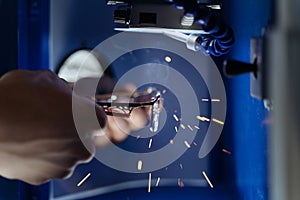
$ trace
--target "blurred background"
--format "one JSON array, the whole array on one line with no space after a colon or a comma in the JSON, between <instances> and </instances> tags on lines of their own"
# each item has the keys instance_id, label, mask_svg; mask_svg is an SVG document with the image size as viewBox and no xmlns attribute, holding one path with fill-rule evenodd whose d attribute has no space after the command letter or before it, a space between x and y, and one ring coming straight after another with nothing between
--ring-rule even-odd
<instances>
[{"instance_id":1,"label":"blurred background","mask_svg":"<svg viewBox=\"0 0 300 200\"><path fill-rule=\"evenodd\" d=\"M294 0L283 1L248 1L228 0L222 2L222 18L233 30L235 37L235 43L229 54L219 57L211 56L224 81L227 100L226 119L221 136L213 150L203 159L198 158L199 148L204 139L208 124L201 123L200 131L192 130L198 135L195 139L199 146L193 148L167 167L151 173L153 177L151 194L147 192L148 173L127 173L118 171L104 165L95 159L91 163L78 166L73 176L67 180L55 181L39 186L33 186L17 181L0 179L0 199L148 199L259 199L298 199L300 195L298 188L300 177L299 137L300 129L298 121L300 93L298 58L297 54L300 47L300 25L296 22L300 4ZM12 69L50 69L56 72L68 56L80 49L93 49L103 41L119 32L115 31L114 14L115 6L107 6L105 1L95 0L0 0L0 25L2 26L0 34L1 75ZM117 79L135 66L147 63L166 64L179 71L189 80L195 91L198 99L210 98L205 82L201 76L194 76L193 66L184 58L166 51L154 49L143 49L126 54L116 60L109 68ZM223 60L239 61L242 69L246 63L253 63L253 49L251 38L263 38L263 45L259 51L263 59L264 81L257 83L253 80L253 74L247 73L229 77L224 72ZM165 96L167 113L163 114L168 120L162 132L169 132L170 127L180 126L171 118L179 103L175 101L173 92L168 90ZM143 151L148 144L148 140L138 140L131 137L119 146L136 152ZM272 104L252 96L252 84L263 84L267 95L263 99L272 99ZM153 148L160 148L167 143L172 136L161 135L157 136L158 143L153 144ZM199 107L203 115L211 116L211 103L206 104L202 103ZM171 48L175 43L162 36L157 38L159 42ZM77 183L88 173L92 175L81 187L77 187ZM210 187L202 173L204 170L214 185L214 189ZM168 64L164 61L166 54L172 58L172 64ZM155 187L156 177L161 177L161 186ZM199 62L210 57L199 56ZM163 73L150 70L151 75ZM216 3L211 1L203 1L203 3ZM161 90L168 89L158 85Z\"/></svg>"}]
</instances>

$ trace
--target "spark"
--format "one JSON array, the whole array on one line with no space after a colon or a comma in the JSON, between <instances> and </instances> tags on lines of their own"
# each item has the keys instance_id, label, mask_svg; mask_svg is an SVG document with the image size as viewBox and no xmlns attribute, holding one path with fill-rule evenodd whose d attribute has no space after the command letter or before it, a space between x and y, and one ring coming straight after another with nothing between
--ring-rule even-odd
<instances>
[{"instance_id":1,"label":"spark","mask_svg":"<svg viewBox=\"0 0 300 200\"><path fill-rule=\"evenodd\" d=\"M137 167L138 171L141 171L142 167L142 163L143 165L142 160L139 160L138 162L138 166Z\"/></svg>"},{"instance_id":2,"label":"spark","mask_svg":"<svg viewBox=\"0 0 300 200\"><path fill-rule=\"evenodd\" d=\"M204 171L202 171L202 173L206 180L212 189L214 186L213 185Z\"/></svg>"},{"instance_id":3,"label":"spark","mask_svg":"<svg viewBox=\"0 0 300 200\"><path fill-rule=\"evenodd\" d=\"M79 187L90 177L91 173L88 173L77 185L77 187Z\"/></svg>"},{"instance_id":4,"label":"spark","mask_svg":"<svg viewBox=\"0 0 300 200\"><path fill-rule=\"evenodd\" d=\"M193 131L193 128L189 125L187 125L190 130Z\"/></svg>"},{"instance_id":5,"label":"spark","mask_svg":"<svg viewBox=\"0 0 300 200\"><path fill-rule=\"evenodd\" d=\"M179 121L179 120L176 114L173 114L173 118L177 121Z\"/></svg>"},{"instance_id":6,"label":"spark","mask_svg":"<svg viewBox=\"0 0 300 200\"><path fill-rule=\"evenodd\" d=\"M220 102L222 100L218 99L211 99L212 102Z\"/></svg>"},{"instance_id":7,"label":"spark","mask_svg":"<svg viewBox=\"0 0 300 200\"><path fill-rule=\"evenodd\" d=\"M197 143L195 142L192 143L196 146L197 146Z\"/></svg>"},{"instance_id":8,"label":"spark","mask_svg":"<svg viewBox=\"0 0 300 200\"><path fill-rule=\"evenodd\" d=\"M171 138L170 143L170 144L174 144L174 142Z\"/></svg>"},{"instance_id":9,"label":"spark","mask_svg":"<svg viewBox=\"0 0 300 200\"><path fill-rule=\"evenodd\" d=\"M171 57L167 56L166 55L165 60L166 62L170 63L172 61Z\"/></svg>"},{"instance_id":10,"label":"spark","mask_svg":"<svg viewBox=\"0 0 300 200\"><path fill-rule=\"evenodd\" d=\"M158 187L160 181L160 177L158 177L156 183L156 185L154 186Z\"/></svg>"},{"instance_id":11,"label":"spark","mask_svg":"<svg viewBox=\"0 0 300 200\"><path fill-rule=\"evenodd\" d=\"M231 155L232 153L226 149L223 148L222 151L227 154Z\"/></svg>"},{"instance_id":12,"label":"spark","mask_svg":"<svg viewBox=\"0 0 300 200\"><path fill-rule=\"evenodd\" d=\"M152 137L149 142L148 148L150 149L152 145Z\"/></svg>"},{"instance_id":13,"label":"spark","mask_svg":"<svg viewBox=\"0 0 300 200\"><path fill-rule=\"evenodd\" d=\"M190 144L185 140L184 143L187 147L187 148L191 148Z\"/></svg>"},{"instance_id":14,"label":"spark","mask_svg":"<svg viewBox=\"0 0 300 200\"><path fill-rule=\"evenodd\" d=\"M181 178L178 178L178 186L180 187L184 187L184 183L179 179Z\"/></svg>"},{"instance_id":15,"label":"spark","mask_svg":"<svg viewBox=\"0 0 300 200\"><path fill-rule=\"evenodd\" d=\"M214 118L211 120L219 124L224 125L224 122L221 121L217 119Z\"/></svg>"},{"instance_id":16,"label":"spark","mask_svg":"<svg viewBox=\"0 0 300 200\"><path fill-rule=\"evenodd\" d=\"M201 129L197 126L194 126L195 129L199 130Z\"/></svg>"},{"instance_id":17,"label":"spark","mask_svg":"<svg viewBox=\"0 0 300 200\"><path fill-rule=\"evenodd\" d=\"M185 126L182 124L180 124L180 127L183 129L185 129Z\"/></svg>"},{"instance_id":18,"label":"spark","mask_svg":"<svg viewBox=\"0 0 300 200\"><path fill-rule=\"evenodd\" d=\"M151 173L149 173L148 182L148 193L152 192L151 191Z\"/></svg>"},{"instance_id":19,"label":"spark","mask_svg":"<svg viewBox=\"0 0 300 200\"><path fill-rule=\"evenodd\" d=\"M206 98L202 99L202 102L210 102L208 101L215 102L220 102L222 100L218 99L209 99Z\"/></svg>"},{"instance_id":20,"label":"spark","mask_svg":"<svg viewBox=\"0 0 300 200\"><path fill-rule=\"evenodd\" d=\"M166 94L167 90L165 88L162 92L162 94Z\"/></svg>"},{"instance_id":21,"label":"spark","mask_svg":"<svg viewBox=\"0 0 300 200\"><path fill-rule=\"evenodd\" d=\"M202 116L196 116L197 119L201 121L205 121L209 122L211 120L207 118Z\"/></svg>"},{"instance_id":22,"label":"spark","mask_svg":"<svg viewBox=\"0 0 300 200\"><path fill-rule=\"evenodd\" d=\"M181 170L183 170L183 166L181 162L180 165Z\"/></svg>"},{"instance_id":23,"label":"spark","mask_svg":"<svg viewBox=\"0 0 300 200\"><path fill-rule=\"evenodd\" d=\"M175 130L177 134L178 130L178 129L175 125Z\"/></svg>"}]
</instances>

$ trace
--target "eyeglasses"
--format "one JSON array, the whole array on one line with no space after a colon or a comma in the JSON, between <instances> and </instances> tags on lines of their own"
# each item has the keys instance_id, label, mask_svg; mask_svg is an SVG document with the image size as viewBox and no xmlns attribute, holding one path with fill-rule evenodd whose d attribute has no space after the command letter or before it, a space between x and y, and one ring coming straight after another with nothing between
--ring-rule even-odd
<instances>
[{"instance_id":1,"label":"eyeglasses","mask_svg":"<svg viewBox=\"0 0 300 200\"><path fill-rule=\"evenodd\" d=\"M152 89L150 93L147 91L139 93L137 92L129 97L124 93L117 93L102 95L96 95L95 98L96 103L102 107L107 115L126 118L129 118L133 110L137 108L151 108L148 111L150 122L150 131L155 133L158 129L159 121L159 116L162 106L163 101L162 100L161 93L158 91L152 91Z\"/></svg>"}]
</instances>

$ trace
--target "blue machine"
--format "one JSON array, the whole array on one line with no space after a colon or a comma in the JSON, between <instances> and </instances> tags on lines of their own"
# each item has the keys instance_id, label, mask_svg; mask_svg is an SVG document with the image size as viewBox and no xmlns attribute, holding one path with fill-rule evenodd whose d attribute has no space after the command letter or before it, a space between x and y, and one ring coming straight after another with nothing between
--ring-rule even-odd
<instances>
[{"instance_id":1,"label":"blue machine","mask_svg":"<svg viewBox=\"0 0 300 200\"><path fill-rule=\"evenodd\" d=\"M224 43L223 53L212 51L213 58L217 68L220 72L224 81L227 99L227 108L226 119L221 136L212 150L205 158L199 159L198 155L200 147L204 140L209 124L199 123L200 131L192 130L198 135L195 139L196 144L179 158L168 166L153 172L151 182L152 188L151 193L147 193L148 173L131 173L123 172L110 168L95 159L90 163L78 166L72 177L66 180L56 180L41 186L33 186L20 182L18 189L15 182L10 187L13 192L7 194L0 192L0 199L16 198L25 199L149 199L268 199L267 142L267 126L265 122L268 114L264 107L263 102L251 97L249 90L250 86L249 75L244 75L231 79L222 74L223 61L225 57L220 55L227 52L227 46L231 48L232 42ZM50 69L57 72L64 61L69 55L80 49L93 49L102 42L120 32L114 30L115 26L114 18L116 6L107 6L105 1L91 0L80 1L68 0L19 0L13 9L18 8L18 68L23 69L35 70L40 69ZM255 4L233 0L224 2L222 15L229 26L233 29L235 36L235 44L226 58L250 62L250 37L261 36L260 29L266 25L270 17L271 1L266 1ZM160 49L147 48L140 50L136 50L123 55L114 61L111 68L116 78L120 78L135 66L150 63L169 65L163 59L168 55L172 60L172 67L188 78L195 91L202 91L196 94L198 99L204 99L209 97L210 93L202 77L197 75L188 59L179 56L169 51ZM181 126L175 121L170 119L162 131L164 134L157 136L157 143L153 143L153 149L159 149L169 142L169 137L163 135L169 133L170 127ZM137 151L142 151L143 147L148 146L148 139L142 139L137 142L136 138L131 138L120 145L121 148ZM175 95L167 92L165 96L166 112L163 116L171 119L174 109L179 103L173 100ZM202 114L210 116L212 112L212 103L199 105ZM155 36L156 42L167 45L177 45L176 41L172 42L170 38L159 37ZM76 185L87 173L91 173L91 177L80 187ZM204 51L211 47L210 42L201 41ZM148 69L151 76L156 73L164 78L165 71L158 72ZM213 188L211 188L202 172L205 172L213 183ZM143 16L145 20L154 18L152 14ZM171 3L177 3L179 9L181 1L167 1ZM161 181L159 187L155 187L159 176ZM202 1L207 5L214 2ZM136 145L133 149L132 142Z\"/></svg>"}]
</instances>

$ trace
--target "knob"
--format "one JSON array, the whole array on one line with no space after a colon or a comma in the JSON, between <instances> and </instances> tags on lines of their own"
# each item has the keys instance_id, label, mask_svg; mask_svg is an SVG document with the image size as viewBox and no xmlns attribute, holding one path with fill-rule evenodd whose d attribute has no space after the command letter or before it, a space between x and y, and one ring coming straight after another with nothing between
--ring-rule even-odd
<instances>
[{"instance_id":1,"label":"knob","mask_svg":"<svg viewBox=\"0 0 300 200\"><path fill-rule=\"evenodd\" d=\"M257 59L255 59L253 63L249 63L233 60L225 60L223 64L223 68L226 75L229 76L233 76L242 74L247 73L254 73L254 76L257 77L257 69L258 71Z\"/></svg>"}]
</instances>

